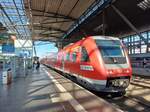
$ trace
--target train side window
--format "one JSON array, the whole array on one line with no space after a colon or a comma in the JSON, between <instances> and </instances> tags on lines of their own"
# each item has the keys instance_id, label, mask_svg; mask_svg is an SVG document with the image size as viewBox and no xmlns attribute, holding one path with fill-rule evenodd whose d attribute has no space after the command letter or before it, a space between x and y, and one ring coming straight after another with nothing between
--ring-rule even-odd
<instances>
[{"instance_id":1,"label":"train side window","mask_svg":"<svg viewBox=\"0 0 150 112\"><path fill-rule=\"evenodd\" d=\"M82 47L81 54L81 62L89 62L89 57L86 49L84 48L86 47Z\"/></svg>"},{"instance_id":2,"label":"train side window","mask_svg":"<svg viewBox=\"0 0 150 112\"><path fill-rule=\"evenodd\" d=\"M72 55L72 61L75 62L76 62L77 55L76 52L73 52Z\"/></svg>"},{"instance_id":3,"label":"train side window","mask_svg":"<svg viewBox=\"0 0 150 112\"><path fill-rule=\"evenodd\" d=\"M57 56L57 60L59 60L59 53Z\"/></svg>"},{"instance_id":4,"label":"train side window","mask_svg":"<svg viewBox=\"0 0 150 112\"><path fill-rule=\"evenodd\" d=\"M70 59L70 53L66 53L66 61L69 61Z\"/></svg>"}]
</instances>

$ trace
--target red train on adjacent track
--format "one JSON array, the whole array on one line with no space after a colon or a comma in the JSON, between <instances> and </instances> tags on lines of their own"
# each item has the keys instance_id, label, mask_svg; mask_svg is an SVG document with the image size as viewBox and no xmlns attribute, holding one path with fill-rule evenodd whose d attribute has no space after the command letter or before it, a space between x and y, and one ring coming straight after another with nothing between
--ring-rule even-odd
<instances>
[{"instance_id":1,"label":"red train on adjacent track","mask_svg":"<svg viewBox=\"0 0 150 112\"><path fill-rule=\"evenodd\" d=\"M42 63L47 65L74 77L83 85L91 89L96 91L113 92L124 92L125 90L128 86L129 85L132 73L132 70L128 55L126 50L124 46L118 38L102 36L90 36L88 37L83 39L77 42L67 46L63 49L58 52L57 55L52 55L46 58L45 58L41 61Z\"/></svg>"}]
</instances>

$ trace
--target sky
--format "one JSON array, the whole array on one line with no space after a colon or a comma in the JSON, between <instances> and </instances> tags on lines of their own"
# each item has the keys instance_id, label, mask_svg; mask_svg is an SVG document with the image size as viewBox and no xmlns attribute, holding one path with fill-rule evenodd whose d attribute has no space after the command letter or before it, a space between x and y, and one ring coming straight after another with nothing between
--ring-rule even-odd
<instances>
[{"instance_id":1,"label":"sky","mask_svg":"<svg viewBox=\"0 0 150 112\"><path fill-rule=\"evenodd\" d=\"M37 56L41 58L47 55L48 55L53 52L58 52L58 50L56 46L55 47L55 43L45 42L36 42L35 45Z\"/></svg>"}]
</instances>

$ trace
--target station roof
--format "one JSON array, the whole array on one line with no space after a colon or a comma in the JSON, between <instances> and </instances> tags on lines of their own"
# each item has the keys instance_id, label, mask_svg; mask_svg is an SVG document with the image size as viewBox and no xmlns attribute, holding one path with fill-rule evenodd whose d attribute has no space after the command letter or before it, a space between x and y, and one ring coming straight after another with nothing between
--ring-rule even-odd
<instances>
[{"instance_id":1,"label":"station roof","mask_svg":"<svg viewBox=\"0 0 150 112\"><path fill-rule=\"evenodd\" d=\"M140 32L150 30L150 8L147 8L150 6L146 6L148 7L144 9L138 5L140 4L146 1L147 0L115 0L114 2L109 5L109 7L107 7L104 9L94 17L90 19L81 26L82 29L85 29L85 33L86 31L88 35L99 34L97 35L102 34L102 29L104 23L105 25L105 35L108 35L120 37L120 38L125 36L127 35L134 34L136 33L127 22L129 22ZM120 14L121 12L121 15L118 14L118 10ZM146 3L149 4L150 4L150 2ZM103 18L103 14L104 16L104 21ZM123 18L120 16L124 16ZM125 19L127 20L122 20ZM144 7L146 7L145 5ZM115 6L115 10L114 8Z\"/></svg>"},{"instance_id":2,"label":"station roof","mask_svg":"<svg viewBox=\"0 0 150 112\"><path fill-rule=\"evenodd\" d=\"M137 31L141 32L146 30L150 30L150 9L148 6L146 7L146 0L88 0L33 0L0 0L0 5L1 13L0 20L9 31L17 33L18 38L22 38L26 39L30 37L32 31L32 40L52 41L57 42L55 41L62 40L66 41L69 40L78 40L84 36L93 35L107 35L121 37L126 36L124 35L134 34L133 28L127 24L120 15L118 15L116 11L113 7L117 8L132 24L137 30Z\"/></svg>"},{"instance_id":3,"label":"station roof","mask_svg":"<svg viewBox=\"0 0 150 112\"><path fill-rule=\"evenodd\" d=\"M72 40L76 38L77 36L80 40L83 36L94 35L102 35L113 36L121 38L126 36L136 34L135 30L136 29L139 33L150 30L150 9L148 5L150 2L146 3L144 2L147 0L112 0L111 3L101 10L97 11L94 15L90 17L82 24L71 32L67 37L66 35L66 40ZM132 27L131 29L131 23L133 28L133 25L135 29L133 29ZM118 14L118 10L120 14L121 12L121 15ZM103 33L103 29L105 30ZM120 17L123 16L125 17ZM114 8L115 6L115 10ZM117 12L116 10L117 8Z\"/></svg>"},{"instance_id":4,"label":"station roof","mask_svg":"<svg viewBox=\"0 0 150 112\"><path fill-rule=\"evenodd\" d=\"M30 18L30 22L32 22L33 39L36 40L56 40L61 38L68 30L73 23L87 10L89 6L95 2L95 0L38 0L38 3L37 0L24 0L25 8L27 16Z\"/></svg>"},{"instance_id":5,"label":"station roof","mask_svg":"<svg viewBox=\"0 0 150 112\"><path fill-rule=\"evenodd\" d=\"M113 7L117 8L125 17L136 29L139 32L150 29L150 21L149 23L150 17L150 8L144 8L146 7L141 5L146 0L90 0L38 0L38 2L35 0L24 0L25 8L26 12L32 23L34 34L33 39L36 40L46 40L51 41L60 39L69 40L77 40L81 38L86 35L86 36L91 35L108 35L113 36L122 37L126 35L135 33L135 32L131 26L125 22L121 16L117 14L116 9L115 11ZM82 21L84 17L86 18L83 23ZM87 13L85 15L85 12L89 12ZM85 16L82 18L80 17ZM104 29L105 31L102 30Z\"/></svg>"}]
</instances>

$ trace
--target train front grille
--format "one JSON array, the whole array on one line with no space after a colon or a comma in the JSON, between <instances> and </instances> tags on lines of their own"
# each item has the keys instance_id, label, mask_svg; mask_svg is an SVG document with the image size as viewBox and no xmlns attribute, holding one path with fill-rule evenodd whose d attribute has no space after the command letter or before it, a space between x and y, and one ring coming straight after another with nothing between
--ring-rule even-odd
<instances>
[{"instance_id":1,"label":"train front grille","mask_svg":"<svg viewBox=\"0 0 150 112\"><path fill-rule=\"evenodd\" d=\"M127 88L130 82L130 77L126 76L127 77L117 77L113 78L115 77L111 78L108 78L107 81L106 87L110 88L108 87L119 88Z\"/></svg>"}]
</instances>

